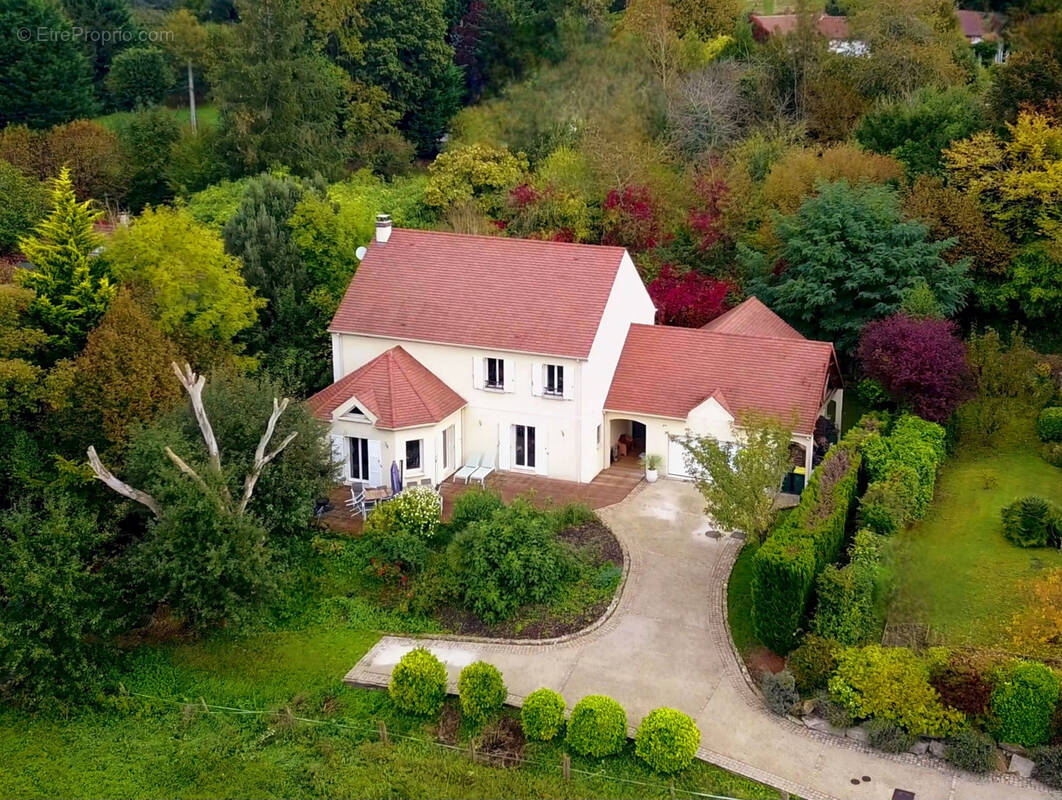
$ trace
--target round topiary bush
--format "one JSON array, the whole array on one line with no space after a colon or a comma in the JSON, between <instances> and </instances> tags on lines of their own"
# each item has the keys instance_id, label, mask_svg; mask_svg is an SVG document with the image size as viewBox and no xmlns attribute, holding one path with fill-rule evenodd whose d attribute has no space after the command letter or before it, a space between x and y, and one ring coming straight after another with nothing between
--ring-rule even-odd
<instances>
[{"instance_id":1,"label":"round topiary bush","mask_svg":"<svg viewBox=\"0 0 1062 800\"><path fill-rule=\"evenodd\" d=\"M467 666L461 671L458 682L458 692L462 708L463 714L475 723L481 723L501 710L507 696L507 690L500 671L494 666L485 662L477 661Z\"/></svg>"},{"instance_id":2,"label":"round topiary bush","mask_svg":"<svg viewBox=\"0 0 1062 800\"><path fill-rule=\"evenodd\" d=\"M1002 511L1003 532L1006 539L1021 547L1043 547L1057 540L1060 526L1059 511L1053 504L1041 497L1033 495L1022 498L1007 506Z\"/></svg>"},{"instance_id":3,"label":"round topiary bush","mask_svg":"<svg viewBox=\"0 0 1062 800\"><path fill-rule=\"evenodd\" d=\"M566 742L570 748L581 755L599 757L610 755L620 751L626 740L626 713L622 706L616 701L609 697L601 695L589 695L578 702L574 708L568 723Z\"/></svg>"},{"instance_id":4,"label":"round topiary bush","mask_svg":"<svg viewBox=\"0 0 1062 800\"><path fill-rule=\"evenodd\" d=\"M1062 441L1062 407L1049 407L1043 409L1040 413L1037 422L1037 434L1041 441L1046 442L1057 442Z\"/></svg>"},{"instance_id":5,"label":"round topiary bush","mask_svg":"<svg viewBox=\"0 0 1062 800\"><path fill-rule=\"evenodd\" d=\"M670 774L686 768L692 763L701 738L700 732L693 720L686 714L670 708L659 708L652 711L642 720L635 737L636 755L643 760L654 770L661 773Z\"/></svg>"},{"instance_id":6,"label":"round topiary bush","mask_svg":"<svg viewBox=\"0 0 1062 800\"><path fill-rule=\"evenodd\" d=\"M552 740L560 731L564 723L565 702L560 694L548 688L541 688L528 695L523 704L521 713L522 727L527 738L544 741Z\"/></svg>"},{"instance_id":7,"label":"round topiary bush","mask_svg":"<svg viewBox=\"0 0 1062 800\"><path fill-rule=\"evenodd\" d=\"M1000 742L1030 747L1046 743L1050 737L1052 718L1059 698L1060 684L1058 676L1047 666L1038 662L1015 660L999 669L996 673L989 708L994 723L992 732Z\"/></svg>"},{"instance_id":8,"label":"round topiary bush","mask_svg":"<svg viewBox=\"0 0 1062 800\"><path fill-rule=\"evenodd\" d=\"M394 668L389 685L389 693L396 706L403 712L426 716L438 713L446 696L446 671L443 663L425 648L417 648L405 654Z\"/></svg>"},{"instance_id":9,"label":"round topiary bush","mask_svg":"<svg viewBox=\"0 0 1062 800\"><path fill-rule=\"evenodd\" d=\"M961 769L976 773L988 773L995 767L995 744L990 737L967 726L948 740L945 750L945 758L948 762Z\"/></svg>"}]
</instances>

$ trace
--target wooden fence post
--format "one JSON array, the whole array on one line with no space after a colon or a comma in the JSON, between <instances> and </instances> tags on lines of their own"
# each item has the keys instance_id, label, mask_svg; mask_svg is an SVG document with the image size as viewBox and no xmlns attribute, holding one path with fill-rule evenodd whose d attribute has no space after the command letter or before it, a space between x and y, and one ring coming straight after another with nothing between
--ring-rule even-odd
<instances>
[{"instance_id":1,"label":"wooden fence post","mask_svg":"<svg viewBox=\"0 0 1062 800\"><path fill-rule=\"evenodd\" d=\"M386 724L384 720L378 720L378 727L380 739L380 741L384 744L389 746L390 742Z\"/></svg>"},{"instance_id":2,"label":"wooden fence post","mask_svg":"<svg viewBox=\"0 0 1062 800\"><path fill-rule=\"evenodd\" d=\"M561 757L562 773L563 777L566 782L570 782L571 778L571 761L570 757L567 753L563 753Z\"/></svg>"}]
</instances>

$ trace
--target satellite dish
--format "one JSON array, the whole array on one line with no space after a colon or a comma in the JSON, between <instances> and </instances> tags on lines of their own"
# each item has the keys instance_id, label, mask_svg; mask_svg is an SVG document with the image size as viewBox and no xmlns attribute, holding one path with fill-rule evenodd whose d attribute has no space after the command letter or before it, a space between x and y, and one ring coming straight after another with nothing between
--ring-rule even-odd
<instances>
[{"instance_id":1,"label":"satellite dish","mask_svg":"<svg viewBox=\"0 0 1062 800\"><path fill-rule=\"evenodd\" d=\"M364 258L367 253L367 249L365 246L361 246L356 249L356 256L359 261L364 259Z\"/></svg>"}]
</instances>

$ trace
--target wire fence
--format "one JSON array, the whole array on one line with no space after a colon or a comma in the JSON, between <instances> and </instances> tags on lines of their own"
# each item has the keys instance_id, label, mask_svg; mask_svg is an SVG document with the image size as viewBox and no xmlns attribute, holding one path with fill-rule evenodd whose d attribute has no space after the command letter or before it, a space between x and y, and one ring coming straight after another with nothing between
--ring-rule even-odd
<instances>
[{"instance_id":1,"label":"wire fence","mask_svg":"<svg viewBox=\"0 0 1062 800\"><path fill-rule=\"evenodd\" d=\"M128 692L130 696L150 700L204 713L234 716L253 716L278 718L294 723L351 730L387 745L391 739L410 741L421 745L464 754L477 761L475 745L463 746L390 731L383 720L379 720L377 726L353 723L345 720L321 719L298 716L288 708L276 710L249 709L208 703L201 697L195 702L162 697L138 692ZM708 800L743 800L730 796L719 795L678 787L673 784L625 778L607 773L603 770L590 771L572 766L568 757L564 756L560 764L506 753L490 752L489 760L507 760L519 766L530 766L560 775L569 781L572 774L655 790L663 794L669 793L673 797L679 796L701 798Z\"/></svg>"}]
</instances>

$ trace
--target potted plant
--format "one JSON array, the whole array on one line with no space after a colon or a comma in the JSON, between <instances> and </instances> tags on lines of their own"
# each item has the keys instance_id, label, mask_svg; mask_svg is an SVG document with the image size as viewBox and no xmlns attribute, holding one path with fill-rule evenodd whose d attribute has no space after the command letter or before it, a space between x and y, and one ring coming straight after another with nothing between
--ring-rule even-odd
<instances>
[{"instance_id":1,"label":"potted plant","mask_svg":"<svg viewBox=\"0 0 1062 800\"><path fill-rule=\"evenodd\" d=\"M656 482L658 478L658 471L662 461L662 457L657 454L645 454L641 457L645 467L645 475L647 482L652 483Z\"/></svg>"}]
</instances>

